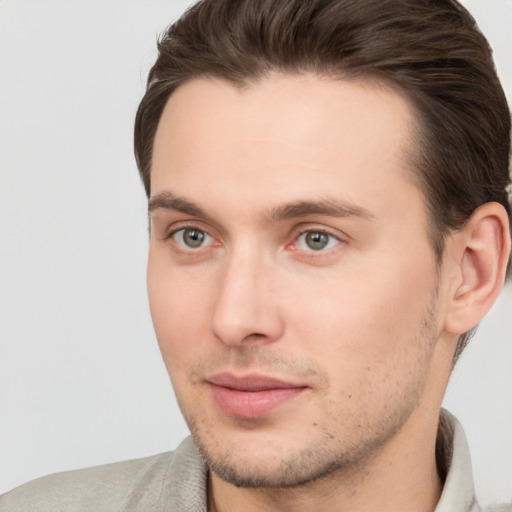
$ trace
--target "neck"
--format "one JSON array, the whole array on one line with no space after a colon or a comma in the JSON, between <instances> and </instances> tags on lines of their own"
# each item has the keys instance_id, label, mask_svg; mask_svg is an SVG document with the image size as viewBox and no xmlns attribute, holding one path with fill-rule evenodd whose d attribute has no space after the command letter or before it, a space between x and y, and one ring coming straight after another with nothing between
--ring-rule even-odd
<instances>
[{"instance_id":1,"label":"neck","mask_svg":"<svg viewBox=\"0 0 512 512\"><path fill-rule=\"evenodd\" d=\"M441 495L442 483L437 472L435 450L437 427L437 416L430 414L426 414L417 409L396 435L369 460L362 462L357 468L338 470L323 478L298 487L290 488L259 488L253 489L236 487L211 474L209 478L209 512L227 512L241 510L248 512L264 510L271 512L286 510L294 510L294 512L322 511L381 512L404 510L415 512L433 512Z\"/></svg>"}]
</instances>

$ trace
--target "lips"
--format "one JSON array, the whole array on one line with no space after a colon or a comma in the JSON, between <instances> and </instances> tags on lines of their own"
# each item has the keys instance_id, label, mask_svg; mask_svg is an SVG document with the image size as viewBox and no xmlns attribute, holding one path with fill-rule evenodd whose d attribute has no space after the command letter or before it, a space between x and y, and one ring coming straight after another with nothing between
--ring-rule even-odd
<instances>
[{"instance_id":1,"label":"lips","mask_svg":"<svg viewBox=\"0 0 512 512\"><path fill-rule=\"evenodd\" d=\"M307 386L264 376L252 374L238 377L228 373L215 374L207 379L214 402L226 415L240 418L251 419L261 418L269 415L276 409L295 399L306 390Z\"/></svg>"}]
</instances>

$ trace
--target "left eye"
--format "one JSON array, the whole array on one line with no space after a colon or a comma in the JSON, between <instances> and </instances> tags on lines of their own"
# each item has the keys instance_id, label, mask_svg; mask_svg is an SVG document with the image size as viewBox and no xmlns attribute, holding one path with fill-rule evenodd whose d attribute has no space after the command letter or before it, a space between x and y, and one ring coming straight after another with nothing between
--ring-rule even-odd
<instances>
[{"instance_id":1,"label":"left eye","mask_svg":"<svg viewBox=\"0 0 512 512\"><path fill-rule=\"evenodd\" d=\"M320 251L331 248L340 243L340 242L337 238L330 234L322 231L306 231L298 236L297 241L297 247L300 249L314 251Z\"/></svg>"},{"instance_id":2,"label":"left eye","mask_svg":"<svg viewBox=\"0 0 512 512\"><path fill-rule=\"evenodd\" d=\"M212 237L202 230L194 228L185 228L177 231L172 235L175 240L181 245L191 249L195 249L207 245L212 242Z\"/></svg>"}]
</instances>

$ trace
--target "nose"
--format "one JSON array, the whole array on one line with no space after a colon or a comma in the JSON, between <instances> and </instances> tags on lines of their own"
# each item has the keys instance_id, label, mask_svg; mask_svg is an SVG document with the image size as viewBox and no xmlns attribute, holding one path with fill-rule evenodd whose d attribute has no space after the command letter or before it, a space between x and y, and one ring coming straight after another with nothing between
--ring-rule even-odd
<instances>
[{"instance_id":1,"label":"nose","mask_svg":"<svg viewBox=\"0 0 512 512\"><path fill-rule=\"evenodd\" d=\"M214 335L223 343L230 346L253 345L262 345L277 341L282 336L284 329L284 323L280 311L275 279L275 272L272 265L264 262L262 256L250 251L241 252L237 254L233 253L227 260L220 277L218 291L212 317L212 327Z\"/></svg>"}]
</instances>

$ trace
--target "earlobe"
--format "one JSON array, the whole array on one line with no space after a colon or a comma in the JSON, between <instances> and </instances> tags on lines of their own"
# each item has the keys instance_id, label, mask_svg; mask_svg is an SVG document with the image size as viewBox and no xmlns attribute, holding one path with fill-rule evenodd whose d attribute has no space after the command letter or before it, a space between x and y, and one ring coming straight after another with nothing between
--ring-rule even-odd
<instances>
[{"instance_id":1,"label":"earlobe","mask_svg":"<svg viewBox=\"0 0 512 512\"><path fill-rule=\"evenodd\" d=\"M461 334L468 331L477 325L489 310L495 301L503 285L510 252L511 243L508 216L503 206L492 201L477 208L462 231L457 234L456 262L459 278L452 295L445 322L445 331L455 334Z\"/></svg>"}]
</instances>

